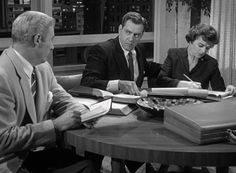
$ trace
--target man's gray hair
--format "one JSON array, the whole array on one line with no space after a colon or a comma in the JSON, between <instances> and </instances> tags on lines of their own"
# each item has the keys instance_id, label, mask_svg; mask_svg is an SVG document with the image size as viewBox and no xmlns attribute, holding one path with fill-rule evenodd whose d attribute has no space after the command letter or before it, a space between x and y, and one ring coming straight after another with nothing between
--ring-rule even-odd
<instances>
[{"instance_id":1,"label":"man's gray hair","mask_svg":"<svg viewBox=\"0 0 236 173\"><path fill-rule=\"evenodd\" d=\"M55 19L41 12L35 11L27 11L18 16L13 23L12 28L12 35L13 43L18 42L22 44L33 45L34 37L35 35L40 34L42 37L43 42L44 40L47 35L49 27L55 25Z\"/></svg>"}]
</instances>

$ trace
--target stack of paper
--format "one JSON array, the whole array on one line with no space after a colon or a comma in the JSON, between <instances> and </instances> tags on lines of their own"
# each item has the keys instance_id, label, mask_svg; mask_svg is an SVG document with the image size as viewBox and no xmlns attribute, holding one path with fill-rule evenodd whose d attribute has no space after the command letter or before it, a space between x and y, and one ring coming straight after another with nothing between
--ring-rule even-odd
<instances>
[{"instance_id":1,"label":"stack of paper","mask_svg":"<svg viewBox=\"0 0 236 173\"><path fill-rule=\"evenodd\" d=\"M164 114L164 124L166 128L188 139L189 140L198 144L203 144L210 143L221 142L226 140L226 129L236 129L236 98L232 99L223 100L220 102L204 103L200 104L169 107L166 108Z\"/></svg>"}]
</instances>

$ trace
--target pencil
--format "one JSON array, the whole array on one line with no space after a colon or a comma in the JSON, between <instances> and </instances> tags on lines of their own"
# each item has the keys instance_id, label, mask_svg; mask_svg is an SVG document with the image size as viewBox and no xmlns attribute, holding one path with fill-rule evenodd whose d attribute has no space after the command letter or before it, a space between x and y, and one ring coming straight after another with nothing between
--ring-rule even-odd
<instances>
[{"instance_id":1,"label":"pencil","mask_svg":"<svg viewBox=\"0 0 236 173\"><path fill-rule=\"evenodd\" d=\"M195 82L185 74L182 75L187 79L192 82Z\"/></svg>"}]
</instances>

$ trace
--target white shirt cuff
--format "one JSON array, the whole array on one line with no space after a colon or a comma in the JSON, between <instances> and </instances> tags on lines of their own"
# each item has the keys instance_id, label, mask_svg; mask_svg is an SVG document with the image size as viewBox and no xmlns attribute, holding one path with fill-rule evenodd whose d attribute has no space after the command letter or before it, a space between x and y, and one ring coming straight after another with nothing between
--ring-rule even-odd
<instances>
[{"instance_id":1,"label":"white shirt cuff","mask_svg":"<svg viewBox=\"0 0 236 173\"><path fill-rule=\"evenodd\" d=\"M106 90L110 92L115 93L119 92L118 84L119 80L110 80L108 83Z\"/></svg>"}]
</instances>

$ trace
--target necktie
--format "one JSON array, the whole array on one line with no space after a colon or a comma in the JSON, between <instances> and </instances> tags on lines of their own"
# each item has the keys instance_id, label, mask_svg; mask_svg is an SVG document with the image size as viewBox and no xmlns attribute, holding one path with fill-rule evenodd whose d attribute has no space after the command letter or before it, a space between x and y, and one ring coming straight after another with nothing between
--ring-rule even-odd
<instances>
[{"instance_id":1,"label":"necktie","mask_svg":"<svg viewBox=\"0 0 236 173\"><path fill-rule=\"evenodd\" d=\"M134 79L134 71L133 60L132 53L133 52L129 51L128 55L128 59L130 74L132 82Z\"/></svg>"},{"instance_id":2,"label":"necktie","mask_svg":"<svg viewBox=\"0 0 236 173\"><path fill-rule=\"evenodd\" d=\"M36 89L37 85L36 76L35 69L34 67L31 77L31 90L34 102L35 104ZM24 117L24 118L22 122L22 125L26 125L27 124L32 123L32 121L28 112L27 110Z\"/></svg>"},{"instance_id":3,"label":"necktie","mask_svg":"<svg viewBox=\"0 0 236 173\"><path fill-rule=\"evenodd\" d=\"M31 90L34 101L35 103L36 90L37 86L37 82L36 77L35 68L34 68L32 73L31 80Z\"/></svg>"}]
</instances>

